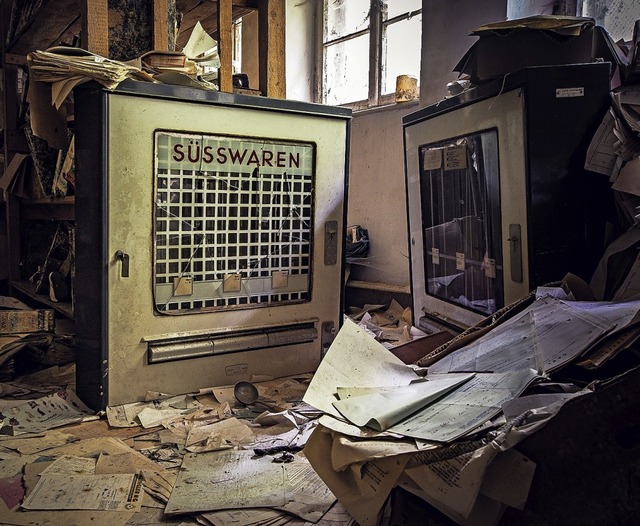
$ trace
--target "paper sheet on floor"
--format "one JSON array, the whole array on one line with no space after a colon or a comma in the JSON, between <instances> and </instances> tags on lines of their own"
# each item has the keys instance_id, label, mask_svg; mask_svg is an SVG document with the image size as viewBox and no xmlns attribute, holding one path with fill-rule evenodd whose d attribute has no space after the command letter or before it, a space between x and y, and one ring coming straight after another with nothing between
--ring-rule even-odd
<instances>
[{"instance_id":1,"label":"paper sheet on floor","mask_svg":"<svg viewBox=\"0 0 640 526\"><path fill-rule=\"evenodd\" d=\"M10 408L3 412L4 418L1 422L3 430L9 429L13 435L42 432L57 427L82 421L86 417L94 413L70 390L65 390Z\"/></svg>"},{"instance_id":2,"label":"paper sheet on floor","mask_svg":"<svg viewBox=\"0 0 640 526\"><path fill-rule=\"evenodd\" d=\"M288 502L287 493L288 488L285 465L271 462L271 457L255 459L252 451L220 451L201 454L186 453L177 480L166 507L166 514L187 513L234 508L282 506Z\"/></svg>"},{"instance_id":3,"label":"paper sheet on floor","mask_svg":"<svg viewBox=\"0 0 640 526\"><path fill-rule=\"evenodd\" d=\"M142 498L142 478L138 475L121 474L107 475L81 475L57 474L49 475L41 474L40 479L31 493L26 497L21 506L27 510L94 510L117 511L135 511L140 509Z\"/></svg>"}]
</instances>

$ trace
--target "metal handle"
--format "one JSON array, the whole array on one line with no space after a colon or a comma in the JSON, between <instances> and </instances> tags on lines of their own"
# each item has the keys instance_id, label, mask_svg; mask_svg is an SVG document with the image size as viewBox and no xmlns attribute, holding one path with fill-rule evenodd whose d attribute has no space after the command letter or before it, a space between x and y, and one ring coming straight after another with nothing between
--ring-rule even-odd
<instances>
[{"instance_id":1,"label":"metal handle","mask_svg":"<svg viewBox=\"0 0 640 526\"><path fill-rule=\"evenodd\" d=\"M521 228L520 224L509 224L509 238L506 240L509 241L511 266L510 264L511 278L512 282L523 283L523 269L522 246L522 241Z\"/></svg>"},{"instance_id":2,"label":"metal handle","mask_svg":"<svg viewBox=\"0 0 640 526\"><path fill-rule=\"evenodd\" d=\"M115 259L121 261L121 277L129 277L129 255L121 250L117 250L115 254Z\"/></svg>"}]
</instances>

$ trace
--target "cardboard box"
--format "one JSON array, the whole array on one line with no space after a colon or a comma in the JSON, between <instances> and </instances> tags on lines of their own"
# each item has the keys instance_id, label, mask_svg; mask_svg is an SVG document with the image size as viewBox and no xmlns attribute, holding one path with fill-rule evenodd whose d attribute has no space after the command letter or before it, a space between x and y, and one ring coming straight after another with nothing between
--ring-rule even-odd
<instances>
[{"instance_id":1,"label":"cardboard box","mask_svg":"<svg viewBox=\"0 0 640 526\"><path fill-rule=\"evenodd\" d=\"M527 29L515 29L506 33L500 32L489 32L481 36L477 43L477 74L479 79L486 80L504 76L505 74L517 71L526 67L534 66L588 63L593 61L592 51L593 43L593 27L583 29L580 34L575 36L558 35L550 31Z\"/></svg>"},{"instance_id":2,"label":"cardboard box","mask_svg":"<svg viewBox=\"0 0 640 526\"><path fill-rule=\"evenodd\" d=\"M600 27L596 29L594 20L590 18L576 17L536 16L481 26L470 34L480 37L453 70L470 75L472 83L479 84L533 66L572 64L593 62L597 56L602 55L602 37ZM611 60L608 55L602 59Z\"/></svg>"}]
</instances>

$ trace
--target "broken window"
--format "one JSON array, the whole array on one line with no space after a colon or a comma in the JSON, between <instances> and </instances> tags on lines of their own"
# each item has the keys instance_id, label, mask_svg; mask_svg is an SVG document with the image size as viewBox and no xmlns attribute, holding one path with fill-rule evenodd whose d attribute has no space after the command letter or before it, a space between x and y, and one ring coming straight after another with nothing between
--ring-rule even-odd
<instances>
[{"instance_id":1,"label":"broken window","mask_svg":"<svg viewBox=\"0 0 640 526\"><path fill-rule=\"evenodd\" d=\"M323 16L323 50L321 84L322 103L334 105L348 104L358 107L374 106L393 101L396 79L400 75L412 75L419 78L421 49L421 0L325 0Z\"/></svg>"}]
</instances>

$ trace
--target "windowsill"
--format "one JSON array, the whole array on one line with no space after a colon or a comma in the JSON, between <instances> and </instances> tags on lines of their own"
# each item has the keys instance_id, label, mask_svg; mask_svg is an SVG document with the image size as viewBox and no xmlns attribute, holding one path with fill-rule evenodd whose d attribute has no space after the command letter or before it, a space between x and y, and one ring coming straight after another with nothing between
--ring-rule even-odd
<instances>
[{"instance_id":1,"label":"windowsill","mask_svg":"<svg viewBox=\"0 0 640 526\"><path fill-rule=\"evenodd\" d=\"M346 107L350 107L353 111L353 115L358 114L358 115L402 109L402 108L411 109L417 108L419 105L419 98L411 101L398 103L394 101L386 104L382 104L377 106L367 107L359 107L355 105L343 105Z\"/></svg>"}]
</instances>

